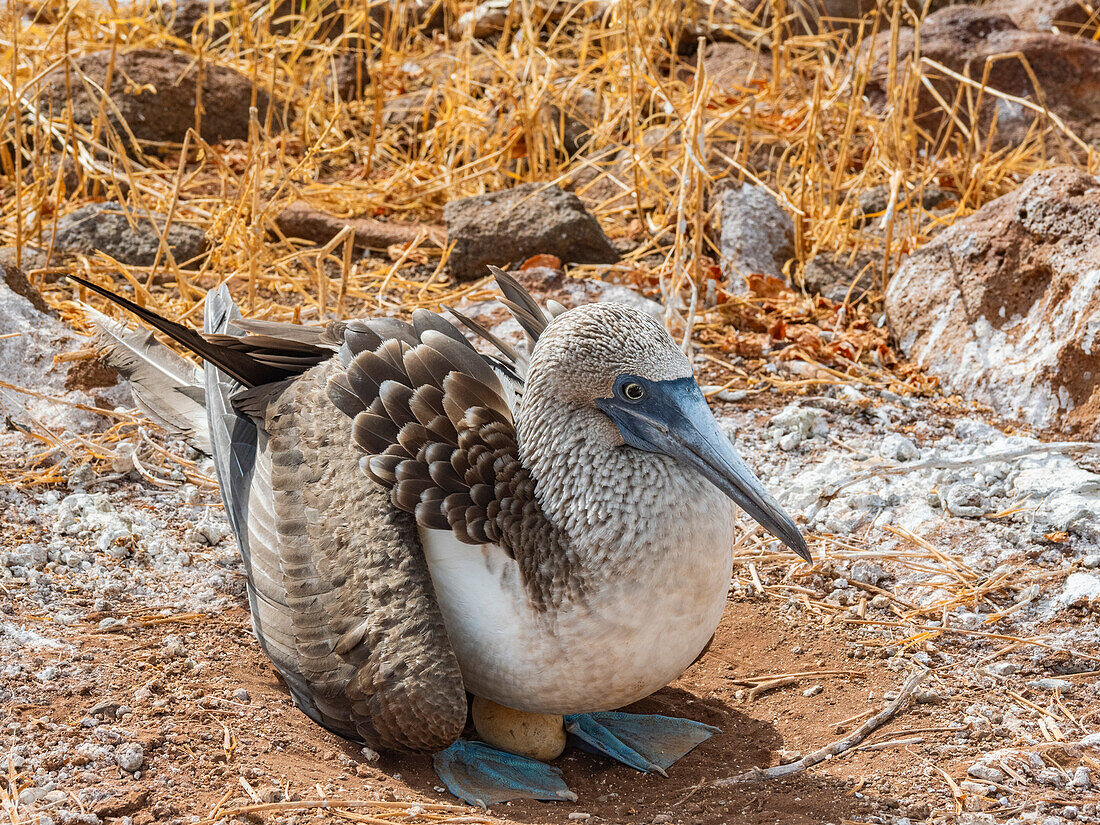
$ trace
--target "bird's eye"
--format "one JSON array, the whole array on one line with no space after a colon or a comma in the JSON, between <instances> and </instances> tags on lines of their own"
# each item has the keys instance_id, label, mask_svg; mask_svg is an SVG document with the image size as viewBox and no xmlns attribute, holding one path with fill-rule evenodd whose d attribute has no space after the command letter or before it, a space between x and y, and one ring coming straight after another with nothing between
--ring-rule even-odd
<instances>
[{"instance_id":1,"label":"bird's eye","mask_svg":"<svg viewBox=\"0 0 1100 825\"><path fill-rule=\"evenodd\" d=\"M630 401L636 402L641 400L645 394L644 389L639 383L633 382L623 384L622 392L625 398Z\"/></svg>"}]
</instances>

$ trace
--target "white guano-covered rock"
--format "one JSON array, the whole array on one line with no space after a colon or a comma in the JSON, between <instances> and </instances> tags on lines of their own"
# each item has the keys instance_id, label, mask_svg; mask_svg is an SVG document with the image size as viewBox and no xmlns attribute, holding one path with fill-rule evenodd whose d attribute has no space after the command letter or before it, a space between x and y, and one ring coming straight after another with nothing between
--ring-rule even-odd
<instances>
[{"instance_id":1,"label":"white guano-covered rock","mask_svg":"<svg viewBox=\"0 0 1100 825\"><path fill-rule=\"evenodd\" d=\"M959 221L905 261L890 282L886 295L886 313L890 329L907 356L941 380L944 390L993 406L1000 414L1038 428L1100 434L1100 245L1097 233L1100 222L1100 179L1065 166L1033 174L1015 191L992 202L974 214Z\"/></svg>"},{"instance_id":2,"label":"white guano-covered rock","mask_svg":"<svg viewBox=\"0 0 1100 825\"><path fill-rule=\"evenodd\" d=\"M1068 577L1058 599L1059 604L1069 607L1076 607L1085 606L1100 609L1100 576L1091 573L1075 572Z\"/></svg>"},{"instance_id":3,"label":"white guano-covered rock","mask_svg":"<svg viewBox=\"0 0 1100 825\"><path fill-rule=\"evenodd\" d=\"M18 293L9 286L8 274L15 273L26 284L22 274L9 261L0 261L0 274L6 277L0 281L0 379L21 388L41 394L35 395L7 390L0 405L9 416L28 425L33 421L41 422L53 431L94 431L98 419L94 414L80 409L73 404L97 406L98 401L86 392L73 388L70 378L71 365L54 361L55 357L69 351L86 347L88 343L43 309L40 296L27 284L26 295ZM63 397L66 403L59 403L45 396ZM111 392L111 398L121 400L124 396Z\"/></svg>"},{"instance_id":4,"label":"white guano-covered rock","mask_svg":"<svg viewBox=\"0 0 1100 825\"><path fill-rule=\"evenodd\" d=\"M805 441L815 436L825 436L829 429L824 413L816 408L804 407L798 404L790 404L774 416L769 422L766 434L768 441L786 451L795 450Z\"/></svg>"}]
</instances>

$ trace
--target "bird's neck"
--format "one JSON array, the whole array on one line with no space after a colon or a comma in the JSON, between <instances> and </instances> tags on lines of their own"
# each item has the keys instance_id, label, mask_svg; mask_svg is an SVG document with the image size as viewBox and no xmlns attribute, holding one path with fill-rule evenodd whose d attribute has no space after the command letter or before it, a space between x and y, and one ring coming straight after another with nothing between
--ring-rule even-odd
<instances>
[{"instance_id":1,"label":"bird's neck","mask_svg":"<svg viewBox=\"0 0 1100 825\"><path fill-rule=\"evenodd\" d=\"M609 579L640 584L671 569L689 575L694 566L713 570L715 556L731 556L736 520L732 503L697 472L667 457L619 445L606 427L615 427L599 410L578 409L544 399L536 411L529 406L518 427L522 460L534 478L537 499L547 520L561 532L560 563L582 590L602 588Z\"/></svg>"}]
</instances>

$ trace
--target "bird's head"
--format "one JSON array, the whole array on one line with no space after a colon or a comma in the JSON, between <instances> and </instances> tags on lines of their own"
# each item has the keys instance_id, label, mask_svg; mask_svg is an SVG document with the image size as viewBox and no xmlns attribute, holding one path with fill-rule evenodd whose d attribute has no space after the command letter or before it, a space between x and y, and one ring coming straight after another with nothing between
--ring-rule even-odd
<instances>
[{"instance_id":1,"label":"bird's head","mask_svg":"<svg viewBox=\"0 0 1100 825\"><path fill-rule=\"evenodd\" d=\"M796 525L745 463L717 423L695 379L689 361L662 325L641 311L623 304L586 304L558 315L540 336L534 350L527 379L527 391L549 396L573 410L586 411L592 437L605 441L609 447L640 450L665 455L697 471L803 559L812 561L805 540Z\"/></svg>"}]
</instances>

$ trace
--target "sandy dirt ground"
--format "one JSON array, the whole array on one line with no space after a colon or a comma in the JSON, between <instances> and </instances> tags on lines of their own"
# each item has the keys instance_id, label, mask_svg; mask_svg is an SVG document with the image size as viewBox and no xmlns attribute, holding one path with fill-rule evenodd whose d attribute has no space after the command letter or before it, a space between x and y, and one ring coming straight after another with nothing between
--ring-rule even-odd
<instances>
[{"instance_id":1,"label":"sandy dirt ground","mask_svg":"<svg viewBox=\"0 0 1100 825\"><path fill-rule=\"evenodd\" d=\"M816 567L799 566L760 537L746 536L738 553L727 611L710 650L682 678L631 709L694 718L722 729L662 777L644 775L571 748L557 763L580 800L573 804L510 803L483 812L455 804L434 775L429 758L384 755L376 762L298 713L252 636L243 595L243 577L214 486L151 486L124 474L96 478L77 468L72 487L5 488L0 609L0 681L9 767L4 803L16 823L383 822L845 823L1097 821L1092 777L1100 777L1097 616L1089 595L1067 601L1064 588L1094 566L1092 526L1071 519L1067 535L1030 536L1051 525L1032 520L957 518L933 508L918 541L901 541L866 519L845 537L816 535ZM768 482L842 475L830 462L881 443L886 429L918 428L925 458L954 454L960 423L930 404L913 410L877 398L863 417L822 404L824 424L796 451L768 449L768 439L794 417L789 408L758 401L725 410L723 419ZM891 699L911 671L930 670L914 701L857 747L791 778L722 784L734 774L795 759L841 738ZM913 507L927 507L912 490L952 481L934 468L883 482L879 495L904 494L885 520L912 524ZM1096 485L1087 460L1054 456L1032 462L1065 478L1080 498ZM986 433L964 451L998 451L1006 435L974 419L965 431ZM0 457L12 470L30 447L19 430L4 435ZM841 514L864 505L869 495L857 486ZM799 512L824 524L837 515L803 507ZM791 480L782 495L797 502L800 488Z\"/></svg>"}]
</instances>

